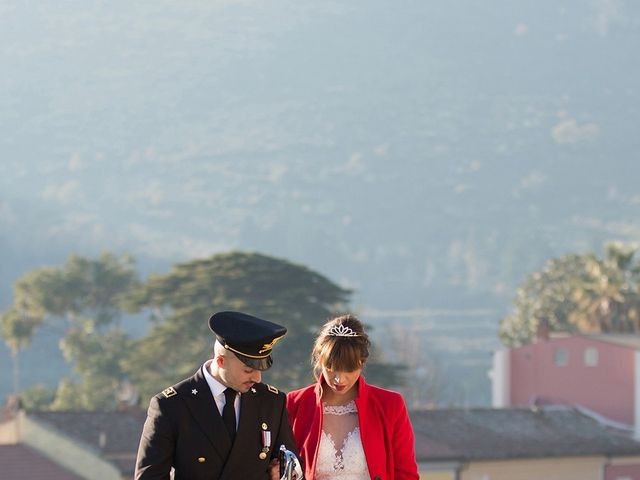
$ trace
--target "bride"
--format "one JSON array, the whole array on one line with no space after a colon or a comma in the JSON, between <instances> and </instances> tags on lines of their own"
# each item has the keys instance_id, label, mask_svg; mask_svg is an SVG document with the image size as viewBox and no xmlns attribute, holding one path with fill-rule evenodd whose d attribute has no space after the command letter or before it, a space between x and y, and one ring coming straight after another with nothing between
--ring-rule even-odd
<instances>
[{"instance_id":1,"label":"bride","mask_svg":"<svg viewBox=\"0 0 640 480\"><path fill-rule=\"evenodd\" d=\"M287 405L297 447L305 467L305 479L310 480L326 480L330 479L351 480L392 480L419 479L415 457L413 432L404 401L399 393L367 384L362 374L369 352L370 343L361 322L354 315L345 315L333 319L325 324L316 340L312 354L312 361L317 383L289 393L287 397Z\"/></svg>"}]
</instances>

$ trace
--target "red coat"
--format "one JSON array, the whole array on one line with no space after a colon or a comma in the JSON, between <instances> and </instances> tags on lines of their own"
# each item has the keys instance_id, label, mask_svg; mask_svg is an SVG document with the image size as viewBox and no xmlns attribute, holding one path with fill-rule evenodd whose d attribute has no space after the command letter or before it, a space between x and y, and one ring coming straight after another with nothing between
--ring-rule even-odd
<instances>
[{"instance_id":1,"label":"red coat","mask_svg":"<svg viewBox=\"0 0 640 480\"><path fill-rule=\"evenodd\" d=\"M419 479L415 456L414 435L403 398L399 393L366 384L362 375L358 382L359 393L355 401L358 410L361 438L371 480L415 480ZM287 396L287 405L298 451L305 466L305 479L314 480L317 454L322 426L322 411L321 400L322 386L322 377L318 383L299 390L290 392Z\"/></svg>"}]
</instances>

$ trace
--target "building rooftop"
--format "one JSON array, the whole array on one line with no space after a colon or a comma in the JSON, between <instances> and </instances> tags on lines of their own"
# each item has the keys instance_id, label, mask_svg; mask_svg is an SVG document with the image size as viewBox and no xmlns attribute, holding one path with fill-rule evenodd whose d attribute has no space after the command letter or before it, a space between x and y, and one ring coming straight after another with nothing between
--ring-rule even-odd
<instances>
[{"instance_id":1,"label":"building rooftop","mask_svg":"<svg viewBox=\"0 0 640 480\"><path fill-rule=\"evenodd\" d=\"M135 467L135 459L143 426L147 412L141 411L113 412L54 412L34 411L28 412L28 416L43 424L47 425L75 440L94 449L106 460L112 463L125 475L132 475Z\"/></svg>"},{"instance_id":2,"label":"building rooftop","mask_svg":"<svg viewBox=\"0 0 640 480\"><path fill-rule=\"evenodd\" d=\"M0 445L0 477L4 480L82 480L82 478L75 475L42 455L29 447L21 444L15 445Z\"/></svg>"},{"instance_id":3,"label":"building rooftop","mask_svg":"<svg viewBox=\"0 0 640 480\"><path fill-rule=\"evenodd\" d=\"M557 406L540 408L517 408L495 409L486 408L417 410L410 413L416 439L416 454L418 461L455 461L602 455L623 456L640 454L640 443L632 439L627 432L609 427L571 407Z\"/></svg>"},{"instance_id":4,"label":"building rooftop","mask_svg":"<svg viewBox=\"0 0 640 480\"><path fill-rule=\"evenodd\" d=\"M591 334L582 336L595 340L597 340L615 344L632 348L636 349L640 349L640 335L632 334Z\"/></svg>"}]
</instances>

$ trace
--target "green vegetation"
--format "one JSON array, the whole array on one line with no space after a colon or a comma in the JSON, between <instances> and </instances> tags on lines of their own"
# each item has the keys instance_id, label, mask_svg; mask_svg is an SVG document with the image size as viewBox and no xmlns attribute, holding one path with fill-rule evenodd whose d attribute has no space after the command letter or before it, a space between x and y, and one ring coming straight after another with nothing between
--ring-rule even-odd
<instances>
[{"instance_id":1,"label":"green vegetation","mask_svg":"<svg viewBox=\"0 0 640 480\"><path fill-rule=\"evenodd\" d=\"M12 352L14 364L14 390L19 390L19 376L17 350L28 346L36 329L46 327L60 332L62 336L60 347L66 360L72 367L75 379L66 379L64 385L74 385L74 392L68 397L74 399L74 404L61 407L96 409L108 408L113 404L113 390L117 387L118 379L125 374L120 360L128 349L130 341L120 329L119 324L126 295L139 284L132 259L128 256L118 257L105 252L96 261L72 255L65 264L59 267L44 267L27 273L15 283L14 304L0 318L2 326L2 335Z\"/></svg>"},{"instance_id":2,"label":"green vegetation","mask_svg":"<svg viewBox=\"0 0 640 480\"><path fill-rule=\"evenodd\" d=\"M598 258L594 253L572 254L549 260L541 271L530 274L517 291L513 311L500 322L499 336L505 345L522 345L532 341L540 321L545 320L552 331L591 333L638 333L640 329L640 263L635 256L638 248L618 243L611 243L605 246L605 258Z\"/></svg>"},{"instance_id":3,"label":"green vegetation","mask_svg":"<svg viewBox=\"0 0 640 480\"><path fill-rule=\"evenodd\" d=\"M73 255L62 267L45 267L28 273L16 282L13 306L1 316L2 335L14 354L15 377L18 376L16 352L27 347L36 330L44 326L58 329L62 334L60 347L73 372L71 376L62 379L54 393L38 386L22 392L24 404L33 408L106 410L116 408L120 392L132 385L142 405L152 395L190 374L212 354L213 336L206 321L213 312L221 310L240 310L281 323L288 328L287 336L274 352L275 363L268 375L268 381L285 389L298 388L311 380L309 355L316 332L328 317L346 310L351 292L338 286L325 277L303 266L256 253L231 252L175 265L169 273L152 275L144 282L139 282L132 258L105 253L95 261ZM374 356L367 374L371 380L384 385L399 385L403 369L380 361ZM151 330L138 340L128 336L119 324L127 312L150 316Z\"/></svg>"},{"instance_id":4,"label":"green vegetation","mask_svg":"<svg viewBox=\"0 0 640 480\"><path fill-rule=\"evenodd\" d=\"M259 254L234 252L176 265L168 274L151 276L131 297L131 303L136 308L149 310L153 326L149 334L135 343L126 363L133 383L138 386L144 398L192 373L212 353L213 335L208 329L207 320L213 312L223 310L244 311L285 325L289 329L285 340L274 350L275 364L269 374L269 381L288 389L301 384L308 377L309 367L308 357L316 329L332 314L344 308L351 292L341 288L314 271L287 261Z\"/></svg>"}]
</instances>

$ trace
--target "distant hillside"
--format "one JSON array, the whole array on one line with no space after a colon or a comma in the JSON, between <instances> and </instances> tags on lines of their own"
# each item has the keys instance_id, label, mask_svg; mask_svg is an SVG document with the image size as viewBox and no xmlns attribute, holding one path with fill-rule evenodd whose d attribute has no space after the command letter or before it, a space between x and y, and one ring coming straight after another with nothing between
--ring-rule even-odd
<instances>
[{"instance_id":1,"label":"distant hillside","mask_svg":"<svg viewBox=\"0 0 640 480\"><path fill-rule=\"evenodd\" d=\"M9 304L12 284L22 273L45 263L59 263L72 252L92 255L102 250L127 251L140 259L145 271L166 269L173 262L232 249L254 250L301 262L356 290L355 307L389 311L421 308L484 309L495 312L495 324L508 309L515 287L528 272L538 269L547 257L598 248L607 239L639 240L639 177L640 65L634 60L640 43L640 3L629 1L446 2L357 0L351 2L191 0L177 3L168 1L30 5L11 0L0 7L0 54L4 73L0 78L0 148L0 245L4 254L0 275L0 303ZM464 341L471 333L451 328L451 338ZM487 341L496 342L489 328Z\"/></svg>"}]
</instances>

